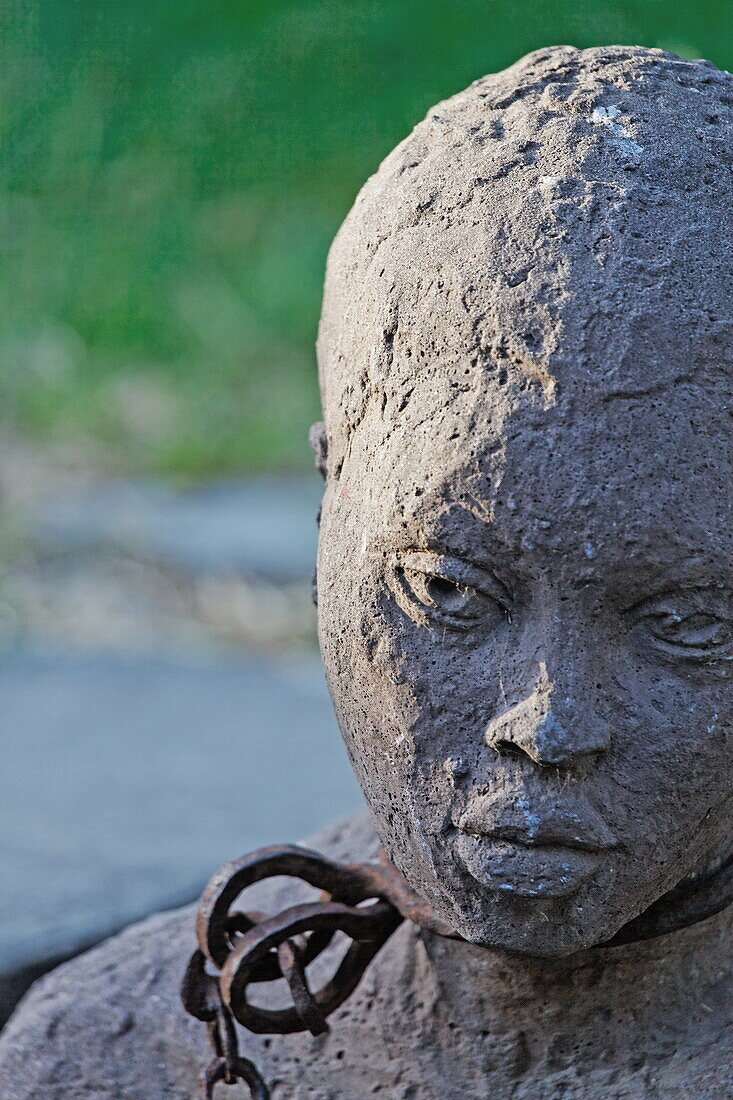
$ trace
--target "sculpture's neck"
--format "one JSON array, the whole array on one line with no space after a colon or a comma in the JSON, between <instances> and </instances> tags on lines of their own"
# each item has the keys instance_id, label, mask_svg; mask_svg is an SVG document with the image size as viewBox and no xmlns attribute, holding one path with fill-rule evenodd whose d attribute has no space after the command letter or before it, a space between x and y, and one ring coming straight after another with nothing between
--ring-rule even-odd
<instances>
[{"instance_id":1,"label":"sculpture's neck","mask_svg":"<svg viewBox=\"0 0 733 1100\"><path fill-rule=\"evenodd\" d=\"M455 1041L441 1056L474 1063L473 1074L485 1074L487 1068L502 1078L535 1073L544 1081L553 1073L599 1071L604 1066L627 1075L688 1045L697 1050L706 1033L720 1028L730 994L733 909L679 933L648 942L610 949L597 949L554 962L507 955L422 932L423 945L430 962L425 978L430 989L428 1012L436 1013L436 1027L445 1034L452 1031ZM465 1069L442 1067L449 1072L464 1073Z\"/></svg>"}]
</instances>

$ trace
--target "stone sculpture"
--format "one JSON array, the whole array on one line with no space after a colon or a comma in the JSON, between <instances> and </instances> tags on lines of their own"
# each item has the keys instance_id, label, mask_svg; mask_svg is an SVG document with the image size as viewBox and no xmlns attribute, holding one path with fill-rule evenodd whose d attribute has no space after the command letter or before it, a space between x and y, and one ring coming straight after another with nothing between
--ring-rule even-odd
<instances>
[{"instance_id":1,"label":"stone sculpture","mask_svg":"<svg viewBox=\"0 0 733 1100\"><path fill-rule=\"evenodd\" d=\"M647 48L559 48L538 51L433 109L366 185L331 249L318 347L325 426L315 436L326 484L318 565L320 639L332 696L348 748L385 850L413 887L462 938L449 939L403 924L324 1035L242 1039L279 1100L530 1098L720 1100L733 1095L733 910L649 943L599 947L680 881L716 873L733 854L733 481L731 363L733 344L733 76ZM2 1097L189 1098L206 1051L198 1025L184 1016L176 992L192 936L190 911L153 918L38 983L0 1040ZM367 819L359 817L311 842L339 858L365 858L378 844Z\"/></svg>"}]
</instances>

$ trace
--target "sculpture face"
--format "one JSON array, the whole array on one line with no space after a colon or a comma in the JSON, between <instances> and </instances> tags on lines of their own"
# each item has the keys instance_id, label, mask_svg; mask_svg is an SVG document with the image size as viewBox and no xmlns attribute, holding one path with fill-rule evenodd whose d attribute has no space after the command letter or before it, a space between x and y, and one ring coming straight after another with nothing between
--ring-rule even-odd
<instances>
[{"instance_id":1,"label":"sculpture face","mask_svg":"<svg viewBox=\"0 0 733 1100\"><path fill-rule=\"evenodd\" d=\"M530 954L558 956L601 942L679 881L733 849L733 514L730 383L718 329L703 336L698 317L721 317L721 300L714 298L715 268L689 253L693 282L653 280L636 287L640 307L600 318L592 294L553 305L551 263L534 300L529 286L491 354L476 353L470 319L451 312L452 300L481 285L473 233L464 263L451 268L399 245L384 262L391 288L404 281L396 312L373 287L382 275L368 274L340 357L381 363L381 382L366 397L328 481L322 519L318 582L321 641L331 690L344 737L389 856L440 915L468 940ZM646 256L663 256L672 223L655 214L645 225ZM496 348L514 332L535 326L539 310L545 319L540 341L523 332L524 352L497 359ZM633 243L609 283L633 273ZM400 317L389 329L380 317Z\"/></svg>"},{"instance_id":2,"label":"sculpture face","mask_svg":"<svg viewBox=\"0 0 733 1100\"><path fill-rule=\"evenodd\" d=\"M327 496L322 539L337 546L333 558L325 547L319 582L325 652L329 655L330 685L355 766L390 854L413 884L464 937L529 953L562 953L603 940L688 872L731 847L733 737L733 597L731 591L731 464L718 442L728 414L722 390L713 391L701 408L684 388L658 402L620 397L570 409L515 413L498 486L487 493L486 462L466 463L464 440L485 455L495 440L450 419L425 450L398 431L370 469L370 500L364 500L359 456ZM396 486L394 454L404 456Z\"/></svg>"}]
</instances>

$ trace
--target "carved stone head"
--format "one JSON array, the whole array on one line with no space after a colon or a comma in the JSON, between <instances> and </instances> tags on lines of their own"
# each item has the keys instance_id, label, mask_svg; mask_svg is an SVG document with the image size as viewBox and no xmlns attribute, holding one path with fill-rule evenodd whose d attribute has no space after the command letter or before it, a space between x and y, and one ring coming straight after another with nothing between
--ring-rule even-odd
<instances>
[{"instance_id":1,"label":"carved stone head","mask_svg":"<svg viewBox=\"0 0 733 1100\"><path fill-rule=\"evenodd\" d=\"M733 848L733 77L709 65L639 48L561 49L541 50L434 108L365 185L331 250L318 348L327 442L326 483L318 566L320 635L329 683L343 735L387 852L412 884L457 931L472 942L554 957L603 941L684 877L701 870Z\"/></svg>"}]
</instances>

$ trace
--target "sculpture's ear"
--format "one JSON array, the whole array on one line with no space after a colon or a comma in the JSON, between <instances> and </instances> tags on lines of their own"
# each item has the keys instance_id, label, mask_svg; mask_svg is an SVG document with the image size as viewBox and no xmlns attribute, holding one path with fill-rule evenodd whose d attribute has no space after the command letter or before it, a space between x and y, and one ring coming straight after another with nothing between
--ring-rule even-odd
<instances>
[{"instance_id":1,"label":"sculpture's ear","mask_svg":"<svg viewBox=\"0 0 733 1100\"><path fill-rule=\"evenodd\" d=\"M309 443L314 454L316 468L325 482L327 475L328 448L325 423L321 421L313 424L309 432ZM317 571L314 566L311 585L311 596L313 604L317 606ZM320 526L321 509L319 506L316 523Z\"/></svg>"},{"instance_id":2,"label":"sculpture's ear","mask_svg":"<svg viewBox=\"0 0 733 1100\"><path fill-rule=\"evenodd\" d=\"M313 424L310 429L309 434L309 443L314 454L316 468L325 481L327 477L327 470L328 448L325 423L321 421Z\"/></svg>"}]
</instances>

